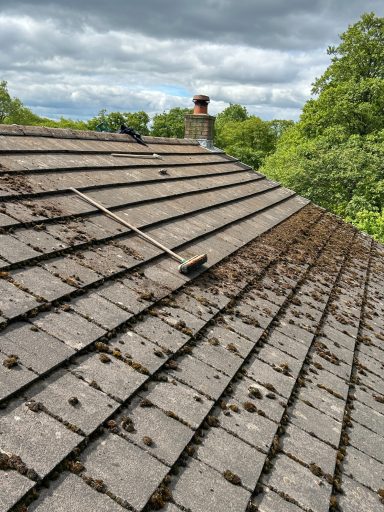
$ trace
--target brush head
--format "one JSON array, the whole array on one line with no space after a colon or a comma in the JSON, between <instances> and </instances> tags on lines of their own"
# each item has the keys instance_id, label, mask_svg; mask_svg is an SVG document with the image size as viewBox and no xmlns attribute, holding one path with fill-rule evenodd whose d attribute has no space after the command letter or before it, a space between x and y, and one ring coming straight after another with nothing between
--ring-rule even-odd
<instances>
[{"instance_id":1,"label":"brush head","mask_svg":"<svg viewBox=\"0 0 384 512\"><path fill-rule=\"evenodd\" d=\"M178 268L181 273L186 274L190 273L199 268L206 262L207 262L207 254L201 254L203 255L194 256L188 259L186 259L180 264Z\"/></svg>"}]
</instances>

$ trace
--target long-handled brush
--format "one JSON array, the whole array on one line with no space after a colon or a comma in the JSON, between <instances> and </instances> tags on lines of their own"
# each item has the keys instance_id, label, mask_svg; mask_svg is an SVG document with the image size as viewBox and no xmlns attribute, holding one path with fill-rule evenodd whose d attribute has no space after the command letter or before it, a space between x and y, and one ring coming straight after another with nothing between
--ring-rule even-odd
<instances>
[{"instance_id":1,"label":"long-handled brush","mask_svg":"<svg viewBox=\"0 0 384 512\"><path fill-rule=\"evenodd\" d=\"M99 209L104 213L114 220L129 228L143 238L167 253L173 258L181 264L177 267L181 273L186 274L200 268L207 260L207 254L202 254L185 259L145 233L116 215L109 210L86 195L74 188L69 189L86 201Z\"/></svg>"}]
</instances>

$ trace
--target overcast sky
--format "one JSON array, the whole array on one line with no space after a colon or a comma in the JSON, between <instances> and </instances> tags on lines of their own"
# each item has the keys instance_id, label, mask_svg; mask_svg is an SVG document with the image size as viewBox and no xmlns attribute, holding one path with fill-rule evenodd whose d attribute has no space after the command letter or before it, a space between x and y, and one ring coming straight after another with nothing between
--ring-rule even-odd
<instances>
[{"instance_id":1,"label":"overcast sky","mask_svg":"<svg viewBox=\"0 0 384 512\"><path fill-rule=\"evenodd\" d=\"M208 94L211 98L210 113L214 114L224 109L230 103L239 103L246 106L249 112L265 119L297 119L303 105L310 95L311 83L328 66L327 46L338 42L338 35L359 19L363 12L373 11L380 16L384 16L384 0L245 0L11 0L0 0L0 80L7 80L11 95L18 97L37 114L56 119L62 116L78 119L94 117L103 107L110 111L145 111L152 115L176 106L192 106L191 98L195 94Z\"/></svg>"}]
</instances>

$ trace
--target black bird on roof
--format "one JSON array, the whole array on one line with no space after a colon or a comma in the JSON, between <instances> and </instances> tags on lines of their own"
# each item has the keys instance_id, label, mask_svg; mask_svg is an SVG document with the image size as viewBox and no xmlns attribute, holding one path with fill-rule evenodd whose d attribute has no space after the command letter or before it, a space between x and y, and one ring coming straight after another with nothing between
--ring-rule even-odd
<instances>
[{"instance_id":1,"label":"black bird on roof","mask_svg":"<svg viewBox=\"0 0 384 512\"><path fill-rule=\"evenodd\" d=\"M120 129L118 133L125 134L127 134L134 138L138 143L143 145L147 146L147 145L143 140L140 134L134 128L126 126L125 124L122 124Z\"/></svg>"}]
</instances>

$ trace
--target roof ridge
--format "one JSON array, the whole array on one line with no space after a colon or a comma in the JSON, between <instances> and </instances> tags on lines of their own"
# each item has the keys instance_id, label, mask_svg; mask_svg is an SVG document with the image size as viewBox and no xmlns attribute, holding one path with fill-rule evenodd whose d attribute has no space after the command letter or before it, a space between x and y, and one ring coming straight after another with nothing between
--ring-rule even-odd
<instances>
[{"instance_id":1,"label":"roof ridge","mask_svg":"<svg viewBox=\"0 0 384 512\"><path fill-rule=\"evenodd\" d=\"M106 132L101 132L89 130L79 130L67 128L57 128L40 126L14 125L0 124L0 135L11 136L28 136L37 137L60 138L72 139L93 140L122 141L132 142L135 139L126 134ZM198 141L192 139L144 136L143 139L146 143L155 144L162 144L164 143L172 145L180 144L189 145L199 145Z\"/></svg>"}]
</instances>

